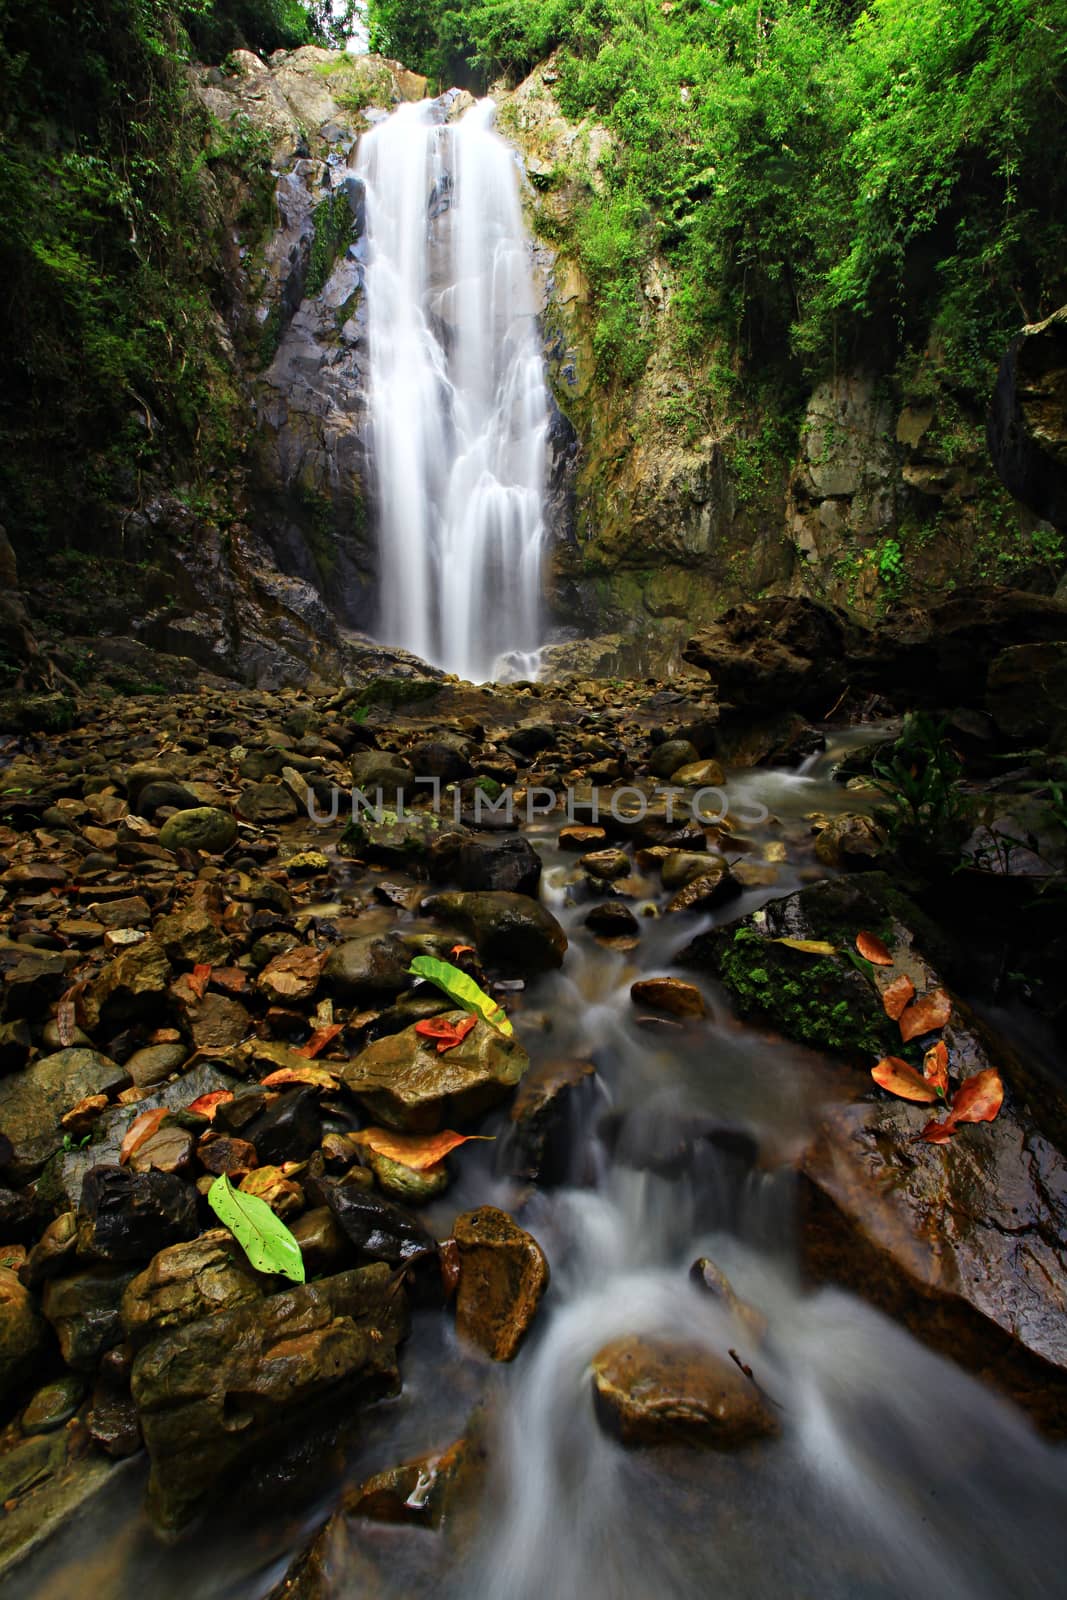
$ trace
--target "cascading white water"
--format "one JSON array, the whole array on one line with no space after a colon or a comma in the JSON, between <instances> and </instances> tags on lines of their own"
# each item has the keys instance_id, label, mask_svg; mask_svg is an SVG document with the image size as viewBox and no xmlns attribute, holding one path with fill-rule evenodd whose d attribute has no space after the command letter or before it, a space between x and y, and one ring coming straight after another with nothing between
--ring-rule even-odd
<instances>
[{"instance_id":1,"label":"cascading white water","mask_svg":"<svg viewBox=\"0 0 1067 1600\"><path fill-rule=\"evenodd\" d=\"M514 158L493 130L494 102L481 100L455 124L446 124L447 96L441 101L402 106L362 139L357 164L367 195L371 448L378 511L382 638L474 682L530 670L539 642L547 406L528 243L523 229Z\"/></svg>"}]
</instances>

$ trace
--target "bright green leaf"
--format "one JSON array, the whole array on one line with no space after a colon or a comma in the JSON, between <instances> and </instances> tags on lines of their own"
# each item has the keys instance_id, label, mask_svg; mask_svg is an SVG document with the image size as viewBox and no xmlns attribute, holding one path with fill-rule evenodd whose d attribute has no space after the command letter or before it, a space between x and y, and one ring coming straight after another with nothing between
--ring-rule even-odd
<instances>
[{"instance_id":1,"label":"bright green leaf","mask_svg":"<svg viewBox=\"0 0 1067 1600\"><path fill-rule=\"evenodd\" d=\"M234 1189L225 1174L217 1179L208 1192L208 1202L226 1228L232 1233L245 1252L251 1265L258 1271L280 1273L298 1283L305 1282L305 1269L299 1245L290 1231L265 1202L257 1197Z\"/></svg>"},{"instance_id":2,"label":"bright green leaf","mask_svg":"<svg viewBox=\"0 0 1067 1600\"><path fill-rule=\"evenodd\" d=\"M427 956L418 956L412 962L409 972L432 983L461 1008L479 1015L504 1034L511 1035L513 1031L511 1024L502 1008L471 978L460 969L449 963Z\"/></svg>"}]
</instances>

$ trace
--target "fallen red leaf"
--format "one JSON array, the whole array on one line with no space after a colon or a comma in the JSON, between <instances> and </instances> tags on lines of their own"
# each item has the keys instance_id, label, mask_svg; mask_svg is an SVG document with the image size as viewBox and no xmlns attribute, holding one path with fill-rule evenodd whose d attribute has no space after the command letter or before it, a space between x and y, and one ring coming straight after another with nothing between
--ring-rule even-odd
<instances>
[{"instance_id":1,"label":"fallen red leaf","mask_svg":"<svg viewBox=\"0 0 1067 1600\"><path fill-rule=\"evenodd\" d=\"M191 973L186 976L187 985L191 988L197 999L203 999L206 990L211 977L212 968L210 964L204 963L195 965Z\"/></svg>"},{"instance_id":2,"label":"fallen red leaf","mask_svg":"<svg viewBox=\"0 0 1067 1600\"><path fill-rule=\"evenodd\" d=\"M936 1091L910 1064L900 1058L886 1057L873 1068L871 1074L875 1082L892 1094L907 1100L920 1103L931 1103L937 1100Z\"/></svg>"},{"instance_id":3,"label":"fallen red leaf","mask_svg":"<svg viewBox=\"0 0 1067 1600\"><path fill-rule=\"evenodd\" d=\"M898 1019L902 1038L906 1042L918 1036L944 1027L951 1017L951 999L944 990L939 988L924 996L906 1009Z\"/></svg>"},{"instance_id":4,"label":"fallen red leaf","mask_svg":"<svg viewBox=\"0 0 1067 1600\"><path fill-rule=\"evenodd\" d=\"M925 1053L923 1065L923 1077L943 1096L947 1095L948 1087L948 1050L944 1041L940 1040Z\"/></svg>"},{"instance_id":5,"label":"fallen red leaf","mask_svg":"<svg viewBox=\"0 0 1067 1600\"><path fill-rule=\"evenodd\" d=\"M316 1029L306 1044L293 1052L310 1060L316 1056L343 1031L343 1024L333 1024L328 1026Z\"/></svg>"},{"instance_id":6,"label":"fallen red leaf","mask_svg":"<svg viewBox=\"0 0 1067 1600\"><path fill-rule=\"evenodd\" d=\"M214 1120L215 1113L219 1105L234 1100L232 1091L222 1090L207 1093L196 1098L186 1109L195 1114L204 1116L210 1121Z\"/></svg>"},{"instance_id":7,"label":"fallen red leaf","mask_svg":"<svg viewBox=\"0 0 1067 1600\"><path fill-rule=\"evenodd\" d=\"M923 1141L938 1144L945 1144L953 1137L955 1130L955 1125L950 1119L940 1123L936 1119L925 1125L919 1137Z\"/></svg>"},{"instance_id":8,"label":"fallen red leaf","mask_svg":"<svg viewBox=\"0 0 1067 1600\"><path fill-rule=\"evenodd\" d=\"M382 1128L372 1127L349 1135L352 1142L363 1145L397 1163L415 1170L424 1170L436 1166L451 1151L469 1140L486 1137L460 1134L449 1130L426 1136L409 1136L397 1134Z\"/></svg>"},{"instance_id":9,"label":"fallen red leaf","mask_svg":"<svg viewBox=\"0 0 1067 1600\"><path fill-rule=\"evenodd\" d=\"M914 983L905 975L901 975L886 987L882 994L883 1004L886 1014L893 1020L898 1020L915 995Z\"/></svg>"},{"instance_id":10,"label":"fallen red leaf","mask_svg":"<svg viewBox=\"0 0 1067 1600\"><path fill-rule=\"evenodd\" d=\"M874 935L862 930L857 936L855 942L857 950L863 958L875 965L890 966L894 964L894 959L884 943Z\"/></svg>"},{"instance_id":11,"label":"fallen red leaf","mask_svg":"<svg viewBox=\"0 0 1067 1600\"><path fill-rule=\"evenodd\" d=\"M477 1024L477 1018L473 1015L469 1015L457 1021L446 1017L437 1017L421 1020L415 1026L415 1030L418 1035L437 1041L437 1052L444 1053L460 1044Z\"/></svg>"},{"instance_id":12,"label":"fallen red leaf","mask_svg":"<svg viewBox=\"0 0 1067 1600\"><path fill-rule=\"evenodd\" d=\"M136 1152L157 1130L168 1113L167 1107L163 1107L141 1113L130 1125L122 1141L119 1156L119 1165L125 1165Z\"/></svg>"}]
</instances>

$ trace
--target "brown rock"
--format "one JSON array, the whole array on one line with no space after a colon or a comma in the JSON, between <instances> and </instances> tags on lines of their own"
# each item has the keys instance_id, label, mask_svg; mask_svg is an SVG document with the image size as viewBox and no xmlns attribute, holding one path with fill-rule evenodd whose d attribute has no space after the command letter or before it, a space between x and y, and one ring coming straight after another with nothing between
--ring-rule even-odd
<instances>
[{"instance_id":1,"label":"brown rock","mask_svg":"<svg viewBox=\"0 0 1067 1600\"><path fill-rule=\"evenodd\" d=\"M139 1347L158 1334L196 1320L262 1298L265 1280L255 1273L234 1237L225 1229L213 1229L188 1242L170 1246L158 1252L149 1265L126 1286L121 1303L121 1320L126 1337Z\"/></svg>"},{"instance_id":2,"label":"brown rock","mask_svg":"<svg viewBox=\"0 0 1067 1600\"><path fill-rule=\"evenodd\" d=\"M236 1046L246 1037L252 1025L249 1014L243 1005L235 999L209 991L198 1001L186 1007L186 1014L194 1047L203 1051L223 1050Z\"/></svg>"},{"instance_id":3,"label":"brown rock","mask_svg":"<svg viewBox=\"0 0 1067 1600\"><path fill-rule=\"evenodd\" d=\"M575 852L586 852L593 846L603 843L606 838L606 831L598 826L575 824L569 824L560 829L558 841L562 849Z\"/></svg>"},{"instance_id":4,"label":"brown rock","mask_svg":"<svg viewBox=\"0 0 1067 1600\"><path fill-rule=\"evenodd\" d=\"M487 1206L458 1216L452 1232L460 1251L460 1276L456 1302L456 1327L460 1336L497 1361L513 1360L549 1282L548 1264L539 1244L503 1211Z\"/></svg>"},{"instance_id":5,"label":"brown rock","mask_svg":"<svg viewBox=\"0 0 1067 1600\"><path fill-rule=\"evenodd\" d=\"M593 1360L594 1403L601 1425L628 1446L684 1443L726 1450L778 1431L778 1422L753 1381L725 1354L714 1354L701 1346L627 1336L610 1343Z\"/></svg>"},{"instance_id":6,"label":"brown rock","mask_svg":"<svg viewBox=\"0 0 1067 1600\"><path fill-rule=\"evenodd\" d=\"M630 995L633 1002L674 1016L690 1018L701 1018L707 1013L703 997L696 987L681 980L670 977L660 977L637 981L631 986Z\"/></svg>"},{"instance_id":7,"label":"brown rock","mask_svg":"<svg viewBox=\"0 0 1067 1600\"><path fill-rule=\"evenodd\" d=\"M398 1033L383 1036L342 1068L344 1084L376 1117L387 1125L412 1132L433 1132L445 1125L460 1123L498 1103L519 1082L528 1065L528 1055L515 1037L505 1035L481 1020L460 1044L440 1056L433 1041L416 1034L414 1024ZM453 1013L460 1021L466 1013Z\"/></svg>"}]
</instances>

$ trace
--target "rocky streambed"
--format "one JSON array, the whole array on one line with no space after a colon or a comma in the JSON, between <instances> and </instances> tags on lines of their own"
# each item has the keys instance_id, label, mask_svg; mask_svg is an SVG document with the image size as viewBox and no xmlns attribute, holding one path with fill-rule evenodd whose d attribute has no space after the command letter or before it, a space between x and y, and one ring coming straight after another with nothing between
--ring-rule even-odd
<instances>
[{"instance_id":1,"label":"rocky streambed","mask_svg":"<svg viewBox=\"0 0 1067 1600\"><path fill-rule=\"evenodd\" d=\"M846 1467L911 1530L911 1456L919 1451L946 1515L993 1491L1009 1443L1036 1514L1060 1502L1058 1458L1030 1429L1062 1437L1067 1419L1063 1101L1055 1080L975 1010L975 962L915 900L874 810L865 754L896 726L846 720L879 710L865 687L835 728L781 707L782 651L775 680L730 715L702 673L624 687L591 680L482 689L413 675L328 695L207 688L167 698L84 698L68 732L8 736L3 753L0 1081L0 1552L14 1594L56 1593L90 1569L103 1593L286 1595L563 1592L692 1594L710 1519L724 1582L762 1594L752 1528L773 1522L761 1559L790 1593L817 1572L828 1594L913 1593L911 1570L892 1539L864 1546L862 1509L843 1511L841 1549L828 1556L810 1532ZM943 1036L958 1076L995 1068L1006 1086L1002 1113L940 1145L917 1141L927 1109L884 1095L869 1068L903 1047L881 991L898 978L951 1001ZM219 1176L270 1205L300 1245L305 1283L257 1270L205 1198ZM409 969L420 954L458 964L506 1010L513 1035L482 1018L446 1050L418 1024L466 1016ZM1016 1545L1006 1538L962 1565L972 1595L1014 1570ZM428 1163L403 1157L443 1131L479 1137ZM1018 1593L1044 1594L1051 1553L1038 1538ZM892 952L891 971L854 959L864 929ZM574 1533L576 1502L605 1530L609 1553ZM672 1560L648 1553L665 1527Z\"/></svg>"}]
</instances>

